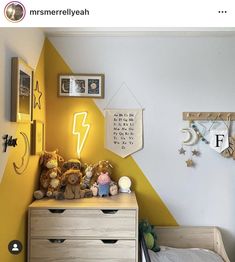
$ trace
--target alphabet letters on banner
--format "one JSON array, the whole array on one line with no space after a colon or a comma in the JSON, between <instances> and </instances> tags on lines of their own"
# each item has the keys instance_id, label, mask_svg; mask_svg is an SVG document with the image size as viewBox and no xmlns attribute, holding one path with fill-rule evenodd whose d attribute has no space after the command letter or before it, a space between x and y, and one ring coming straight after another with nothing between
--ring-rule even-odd
<instances>
[{"instance_id":1,"label":"alphabet letters on banner","mask_svg":"<svg viewBox=\"0 0 235 262\"><path fill-rule=\"evenodd\" d=\"M124 158L129 155L143 148L142 125L142 109L106 109L105 113L106 129L106 148L110 150L120 156Z\"/></svg>"}]
</instances>

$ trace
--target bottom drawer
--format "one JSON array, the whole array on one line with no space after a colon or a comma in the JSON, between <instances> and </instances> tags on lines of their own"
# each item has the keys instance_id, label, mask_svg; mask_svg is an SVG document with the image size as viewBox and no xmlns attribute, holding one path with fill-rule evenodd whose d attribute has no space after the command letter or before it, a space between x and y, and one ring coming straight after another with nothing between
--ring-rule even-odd
<instances>
[{"instance_id":1,"label":"bottom drawer","mask_svg":"<svg viewBox=\"0 0 235 262\"><path fill-rule=\"evenodd\" d=\"M94 262L104 261L107 262L135 262L135 240L119 240L115 241L105 240L61 240L59 244L58 241L54 240L40 239L31 239L30 244L30 262L50 262L54 261L79 262L87 262L85 261Z\"/></svg>"}]
</instances>

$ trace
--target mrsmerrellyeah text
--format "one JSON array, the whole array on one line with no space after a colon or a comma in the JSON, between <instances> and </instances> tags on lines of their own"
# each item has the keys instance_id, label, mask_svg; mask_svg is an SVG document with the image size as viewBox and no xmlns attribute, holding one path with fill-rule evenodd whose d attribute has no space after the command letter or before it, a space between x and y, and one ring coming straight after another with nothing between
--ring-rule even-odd
<instances>
[{"instance_id":1,"label":"mrsmerrellyeah text","mask_svg":"<svg viewBox=\"0 0 235 262\"><path fill-rule=\"evenodd\" d=\"M82 16L85 15L90 15L90 11L88 9L84 9L80 10L73 9L67 8L69 9L59 10L45 10L47 9L41 10L30 10L30 15L35 16L73 16L71 17L80 15Z\"/></svg>"}]
</instances>

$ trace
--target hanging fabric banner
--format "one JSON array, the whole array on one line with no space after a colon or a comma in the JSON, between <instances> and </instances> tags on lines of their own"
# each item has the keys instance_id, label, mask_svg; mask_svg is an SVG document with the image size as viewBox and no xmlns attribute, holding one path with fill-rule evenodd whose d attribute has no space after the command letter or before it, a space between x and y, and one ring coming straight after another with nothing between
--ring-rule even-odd
<instances>
[{"instance_id":1,"label":"hanging fabric banner","mask_svg":"<svg viewBox=\"0 0 235 262\"><path fill-rule=\"evenodd\" d=\"M142 109L105 109L106 132L106 136L105 147L120 156L124 158L129 155L143 148L143 135L142 128L143 130L142 113Z\"/></svg>"},{"instance_id":2,"label":"hanging fabric banner","mask_svg":"<svg viewBox=\"0 0 235 262\"><path fill-rule=\"evenodd\" d=\"M210 130L210 147L219 153L220 153L225 150L225 149L229 147L229 142L228 137L229 139L228 130L229 129L225 128L223 129L218 129Z\"/></svg>"}]
</instances>

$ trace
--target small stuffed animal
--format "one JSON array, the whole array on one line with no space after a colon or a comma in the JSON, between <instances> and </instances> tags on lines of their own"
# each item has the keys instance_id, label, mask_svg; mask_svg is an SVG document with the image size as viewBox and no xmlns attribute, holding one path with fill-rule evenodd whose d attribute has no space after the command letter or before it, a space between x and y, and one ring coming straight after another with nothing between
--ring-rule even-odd
<instances>
[{"instance_id":1,"label":"small stuffed animal","mask_svg":"<svg viewBox=\"0 0 235 262\"><path fill-rule=\"evenodd\" d=\"M102 171L101 174L99 176L97 180L98 186L98 192L99 196L103 197L104 196L108 196L109 194L109 192L111 180L108 172L103 173Z\"/></svg>"},{"instance_id":2,"label":"small stuffed animal","mask_svg":"<svg viewBox=\"0 0 235 262\"><path fill-rule=\"evenodd\" d=\"M48 170L46 174L48 177L49 183L46 194L48 198L49 197L57 197L57 195L60 189L61 181L61 172L59 168L52 168Z\"/></svg>"},{"instance_id":3,"label":"small stuffed animal","mask_svg":"<svg viewBox=\"0 0 235 262\"><path fill-rule=\"evenodd\" d=\"M116 183L113 181L111 181L109 190L109 194L112 196L119 194L118 193L118 188L117 183Z\"/></svg>"},{"instance_id":4,"label":"small stuffed animal","mask_svg":"<svg viewBox=\"0 0 235 262\"><path fill-rule=\"evenodd\" d=\"M59 163L65 160L58 154L58 150L56 150L51 152L44 151L44 152L40 157L39 164L41 165L40 182L40 188L34 192L34 198L37 199L42 199L47 194L48 188L50 185L51 178L50 177L48 174L49 171L53 169L55 169L57 170L56 174L58 171L60 176L61 173L60 172ZM54 192L54 189L53 191L53 196L60 198L60 195Z\"/></svg>"},{"instance_id":5,"label":"small stuffed animal","mask_svg":"<svg viewBox=\"0 0 235 262\"><path fill-rule=\"evenodd\" d=\"M93 196L92 191L88 189L82 190L81 191L80 184L82 178L82 174L80 170L73 169L69 169L63 173L62 182L62 184L65 184L65 188L64 197L67 199L77 199L85 197L91 197Z\"/></svg>"},{"instance_id":6,"label":"small stuffed animal","mask_svg":"<svg viewBox=\"0 0 235 262\"><path fill-rule=\"evenodd\" d=\"M150 225L148 221L146 220L141 220L139 224L139 229L141 234L143 234L147 248L150 249L155 252L159 252L160 251L160 247L157 244L157 237L156 233L154 229L154 226Z\"/></svg>"},{"instance_id":7,"label":"small stuffed animal","mask_svg":"<svg viewBox=\"0 0 235 262\"><path fill-rule=\"evenodd\" d=\"M110 183L112 182L110 177L112 173L112 169L113 167L109 161L107 160L101 160L103 161L99 161L98 164L96 164L94 168L95 170L95 177L97 177L96 181L98 185L98 195L101 196L108 196L110 193ZM116 189L113 187L111 191L115 194L113 189Z\"/></svg>"},{"instance_id":8,"label":"small stuffed animal","mask_svg":"<svg viewBox=\"0 0 235 262\"><path fill-rule=\"evenodd\" d=\"M98 194L98 185L96 182L90 187L92 188L90 188L93 194L93 196L97 196Z\"/></svg>"},{"instance_id":9,"label":"small stuffed animal","mask_svg":"<svg viewBox=\"0 0 235 262\"><path fill-rule=\"evenodd\" d=\"M94 169L93 165L88 165L85 170L85 176L83 176L81 184L81 189L89 189L90 187L90 182L93 175Z\"/></svg>"}]
</instances>

